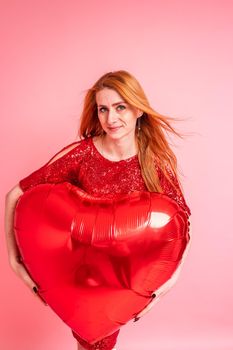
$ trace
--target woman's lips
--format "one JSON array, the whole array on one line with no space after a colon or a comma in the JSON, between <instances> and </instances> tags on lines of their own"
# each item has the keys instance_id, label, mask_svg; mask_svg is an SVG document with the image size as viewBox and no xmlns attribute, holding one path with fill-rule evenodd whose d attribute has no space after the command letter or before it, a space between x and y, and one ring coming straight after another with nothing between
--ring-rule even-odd
<instances>
[{"instance_id":1,"label":"woman's lips","mask_svg":"<svg viewBox=\"0 0 233 350\"><path fill-rule=\"evenodd\" d=\"M109 127L107 128L111 131L116 131L122 127L120 126L118 127Z\"/></svg>"}]
</instances>

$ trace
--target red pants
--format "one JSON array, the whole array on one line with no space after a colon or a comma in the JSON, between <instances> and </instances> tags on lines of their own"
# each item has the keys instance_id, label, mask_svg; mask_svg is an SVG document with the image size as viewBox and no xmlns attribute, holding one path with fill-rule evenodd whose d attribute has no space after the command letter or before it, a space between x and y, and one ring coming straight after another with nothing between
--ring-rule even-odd
<instances>
[{"instance_id":1,"label":"red pants","mask_svg":"<svg viewBox=\"0 0 233 350\"><path fill-rule=\"evenodd\" d=\"M116 343L117 338L120 331L120 329L118 330L112 334L100 340L93 344L91 344L87 342L81 338L72 330L73 335L77 340L85 349L90 350L112 350L112 349Z\"/></svg>"}]
</instances>

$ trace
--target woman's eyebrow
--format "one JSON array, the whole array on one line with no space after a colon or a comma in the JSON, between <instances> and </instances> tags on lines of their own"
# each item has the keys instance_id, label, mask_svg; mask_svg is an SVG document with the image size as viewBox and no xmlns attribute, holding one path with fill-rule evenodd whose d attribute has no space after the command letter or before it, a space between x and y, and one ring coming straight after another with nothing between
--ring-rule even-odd
<instances>
[{"instance_id":1,"label":"woman's eyebrow","mask_svg":"<svg viewBox=\"0 0 233 350\"><path fill-rule=\"evenodd\" d=\"M127 103L123 101L118 101L120 102L117 102L111 105L113 106L124 103ZM106 106L101 104L99 105L97 106L99 107L108 107Z\"/></svg>"}]
</instances>

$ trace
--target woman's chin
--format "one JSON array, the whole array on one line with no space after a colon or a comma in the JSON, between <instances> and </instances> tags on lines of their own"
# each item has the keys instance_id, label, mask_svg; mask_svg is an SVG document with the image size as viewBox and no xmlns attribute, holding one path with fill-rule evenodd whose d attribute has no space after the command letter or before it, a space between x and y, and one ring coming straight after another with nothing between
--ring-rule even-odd
<instances>
[{"instance_id":1,"label":"woman's chin","mask_svg":"<svg viewBox=\"0 0 233 350\"><path fill-rule=\"evenodd\" d=\"M121 125L120 127L114 128L107 128L107 130L104 130L110 135L116 135L122 132L123 127Z\"/></svg>"},{"instance_id":2,"label":"woman's chin","mask_svg":"<svg viewBox=\"0 0 233 350\"><path fill-rule=\"evenodd\" d=\"M120 127L120 128L114 131L112 131L107 128L103 131L105 131L105 138L107 137L108 140L114 140L127 139L127 140L132 137L132 140L135 136L135 130L128 130L123 127Z\"/></svg>"}]
</instances>

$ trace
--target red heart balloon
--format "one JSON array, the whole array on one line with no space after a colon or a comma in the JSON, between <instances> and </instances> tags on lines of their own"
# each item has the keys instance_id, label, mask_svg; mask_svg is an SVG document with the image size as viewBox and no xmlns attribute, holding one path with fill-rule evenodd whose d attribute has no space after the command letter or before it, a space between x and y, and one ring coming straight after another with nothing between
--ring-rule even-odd
<instances>
[{"instance_id":1,"label":"red heart balloon","mask_svg":"<svg viewBox=\"0 0 233 350\"><path fill-rule=\"evenodd\" d=\"M39 294L62 320L82 338L92 344L99 340L116 331L134 317L150 303L153 297L153 293L169 280L181 263L184 252L190 238L188 231L188 219L186 214L173 199L164 194L153 192L134 192L111 199L97 198L89 195L79 188L67 182L57 184L41 184L25 192L18 200L15 211L14 226L16 239L24 264L32 278L39 286Z\"/></svg>"}]
</instances>

